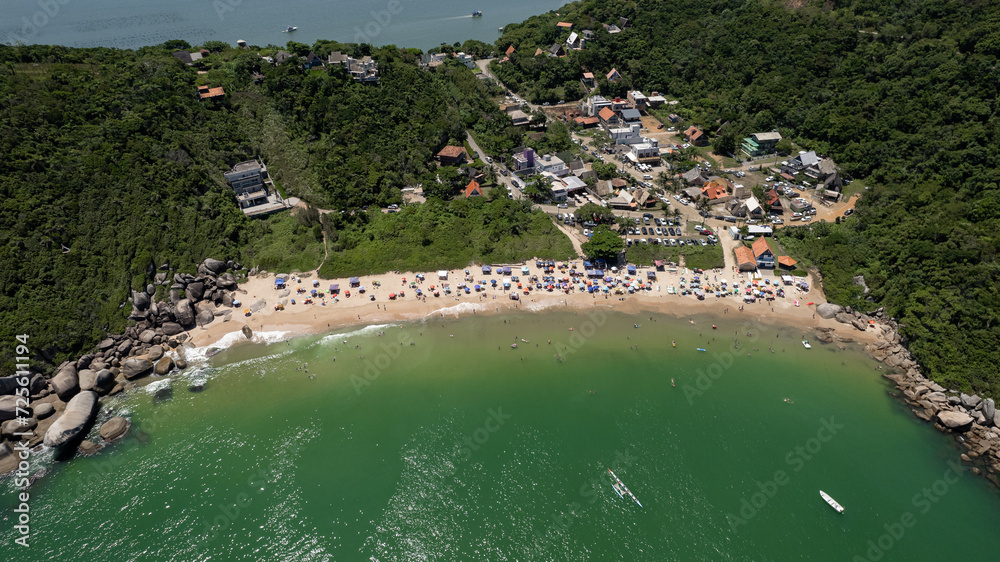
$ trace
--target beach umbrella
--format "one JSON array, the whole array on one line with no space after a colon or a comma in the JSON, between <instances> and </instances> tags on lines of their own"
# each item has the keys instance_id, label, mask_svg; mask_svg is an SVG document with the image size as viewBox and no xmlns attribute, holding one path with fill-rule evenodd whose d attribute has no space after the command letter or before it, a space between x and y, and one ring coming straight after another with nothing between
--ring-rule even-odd
<instances>
[{"instance_id":1,"label":"beach umbrella","mask_svg":"<svg viewBox=\"0 0 1000 562\"><path fill-rule=\"evenodd\" d=\"M311 292L312 295L316 295L317 294L317 290L316 289L312 289Z\"/></svg>"}]
</instances>

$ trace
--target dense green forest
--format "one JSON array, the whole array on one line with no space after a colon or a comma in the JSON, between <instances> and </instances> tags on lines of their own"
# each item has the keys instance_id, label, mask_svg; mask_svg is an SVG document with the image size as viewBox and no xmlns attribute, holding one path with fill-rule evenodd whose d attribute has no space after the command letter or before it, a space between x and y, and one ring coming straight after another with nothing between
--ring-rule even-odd
<instances>
[{"instance_id":1,"label":"dense green forest","mask_svg":"<svg viewBox=\"0 0 1000 562\"><path fill-rule=\"evenodd\" d=\"M849 177L866 178L867 190L854 217L842 223L787 229L788 242L823 273L824 288L832 301L869 311L880 307L899 320L911 351L932 377L946 385L1000 397L1000 305L997 249L1000 242L1000 144L997 112L1000 5L983 1L824 2L810 0L792 2L678 1L673 2L586 0L506 28L496 48L516 47L510 61L492 63L493 72L535 101L556 100L579 88L580 72L593 71L598 78L614 67L624 76L620 84L598 79L598 92L622 96L630 89L655 90L680 101L673 111L712 134L743 136L748 133L775 129L801 146L833 157ZM575 30L592 29L597 37L581 51L569 51L565 58L534 57L535 49L564 39L554 22L572 21ZM621 33L608 34L602 24L617 24L622 16L629 21ZM864 275L870 294L854 283L855 275Z\"/></svg>"},{"instance_id":2,"label":"dense green forest","mask_svg":"<svg viewBox=\"0 0 1000 562\"><path fill-rule=\"evenodd\" d=\"M280 191L315 206L339 210L360 219L372 216L358 209L401 202L400 187L435 181L434 154L447 143L462 144L466 127L476 127L485 146L501 151L519 144L522 134L488 97L499 91L477 79L464 65L450 62L431 72L418 68L416 51L329 43L286 46L294 56L341 49L354 56L372 55L379 63L380 85L356 84L340 66L304 70L298 57L276 66L265 62L256 52L234 49L216 41L203 46L212 52L191 68L172 55L188 44L176 41L135 51L37 46L0 47L0 196L0 369L13 369L13 333L27 333L39 369L87 349L107 333L120 333L128 323L130 290L144 288L158 271L192 271L207 256L272 270L317 268L324 255L324 233L330 236L328 271L347 274L392 269L420 257L424 268L452 266L478 259L501 259L531 251L564 255L568 241L557 231L543 229L544 215L504 202L450 208L442 201L421 212L427 220L411 222L394 218L359 220L320 219L316 211L254 220L244 216L221 175L235 163L254 157L264 158ZM384 221L399 241L416 240L420 251L387 255L370 250L370 236ZM201 83L226 89L224 98L199 101L194 92ZM462 243L447 227L459 223L479 244ZM442 211L441 225L429 226L431 210ZM435 240L425 245L429 227ZM261 49L272 56L278 47Z\"/></svg>"}]
</instances>

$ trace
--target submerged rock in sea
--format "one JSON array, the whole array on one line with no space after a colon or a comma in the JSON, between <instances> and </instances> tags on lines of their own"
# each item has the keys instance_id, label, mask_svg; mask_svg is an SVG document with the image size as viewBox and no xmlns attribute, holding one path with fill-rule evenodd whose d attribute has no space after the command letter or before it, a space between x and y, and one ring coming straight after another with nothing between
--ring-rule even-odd
<instances>
[{"instance_id":1,"label":"submerged rock in sea","mask_svg":"<svg viewBox=\"0 0 1000 562\"><path fill-rule=\"evenodd\" d=\"M973 422L973 418L966 413L948 410L945 410L938 412L937 416L941 423L946 427L953 430L960 431L968 430Z\"/></svg>"},{"instance_id":2,"label":"submerged rock in sea","mask_svg":"<svg viewBox=\"0 0 1000 562\"><path fill-rule=\"evenodd\" d=\"M129 423L127 419L119 416L115 416L102 425L99 432L102 439L110 442L120 437L126 433L129 427Z\"/></svg>"},{"instance_id":3,"label":"submerged rock in sea","mask_svg":"<svg viewBox=\"0 0 1000 562\"><path fill-rule=\"evenodd\" d=\"M60 447L75 438L88 424L96 411L97 395L94 391L82 391L71 399L63 412L54 422L45 434L44 444L49 447Z\"/></svg>"}]
</instances>

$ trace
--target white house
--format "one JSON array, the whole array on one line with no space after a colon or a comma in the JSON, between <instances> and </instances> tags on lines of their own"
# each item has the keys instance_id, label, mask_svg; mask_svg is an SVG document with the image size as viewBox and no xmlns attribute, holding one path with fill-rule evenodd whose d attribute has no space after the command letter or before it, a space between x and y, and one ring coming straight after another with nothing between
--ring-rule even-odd
<instances>
[{"instance_id":1,"label":"white house","mask_svg":"<svg viewBox=\"0 0 1000 562\"><path fill-rule=\"evenodd\" d=\"M563 160L553 155L546 155L535 161L536 173L540 173L547 172L559 177L565 176L570 172Z\"/></svg>"}]
</instances>

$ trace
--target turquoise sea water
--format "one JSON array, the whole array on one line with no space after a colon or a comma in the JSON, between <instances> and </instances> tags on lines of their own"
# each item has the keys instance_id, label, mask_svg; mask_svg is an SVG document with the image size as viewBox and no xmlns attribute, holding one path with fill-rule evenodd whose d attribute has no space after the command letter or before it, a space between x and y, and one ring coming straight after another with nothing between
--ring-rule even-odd
<instances>
[{"instance_id":1,"label":"turquoise sea water","mask_svg":"<svg viewBox=\"0 0 1000 562\"><path fill-rule=\"evenodd\" d=\"M889 387L860 350L823 345L803 350L798 332L711 320L552 311L546 313L431 320L228 349L204 365L111 401L109 407L136 420L129 437L98 456L60 464L31 490L31 547L13 552L18 560L820 560L923 560L992 557L999 549L1000 498L984 479L948 467L959 454L951 440L916 419L886 394ZM14 492L8 479L0 485L0 533L7 546L12 539ZM643 504L642 508L614 494L606 468L612 468ZM839 515L818 497L822 488L847 508ZM203 393L188 390L192 379L208 380Z\"/></svg>"},{"instance_id":2,"label":"turquoise sea water","mask_svg":"<svg viewBox=\"0 0 1000 562\"><path fill-rule=\"evenodd\" d=\"M320 39L428 49L446 43L476 39L491 43L499 37L498 27L559 7L563 2L517 0L495 4L464 0L364 0L348 2L339 0L0 0L0 43L52 44L76 47L97 46L131 48L158 44L171 39L182 39L196 45L209 40L220 40L234 45L237 39L244 39L251 45L284 45L291 40L308 44ZM289 25L299 28L290 34L281 32ZM473 10L483 11L483 17L471 17Z\"/></svg>"}]
</instances>

